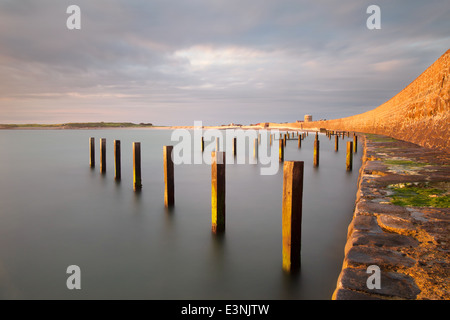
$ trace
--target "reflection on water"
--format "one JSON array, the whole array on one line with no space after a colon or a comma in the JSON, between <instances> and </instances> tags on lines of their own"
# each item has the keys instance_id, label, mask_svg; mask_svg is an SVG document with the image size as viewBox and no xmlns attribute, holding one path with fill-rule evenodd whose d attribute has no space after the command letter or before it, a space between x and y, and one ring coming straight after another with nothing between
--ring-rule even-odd
<instances>
[{"instance_id":1,"label":"reflection on water","mask_svg":"<svg viewBox=\"0 0 450 320\"><path fill-rule=\"evenodd\" d=\"M354 157L353 172L345 171L345 147L334 152L334 141L320 134L320 164L318 168L313 167L313 134L306 138L299 150L296 140L288 140L284 160L305 160L302 241L302 263L300 275L287 275L281 268L281 221L282 163L276 175L262 176L259 164L226 164L226 232L222 235L212 234L210 201L211 189L211 168L205 164L175 166L175 208L164 208L163 145L172 145L169 130L36 130L1 130L0 136L0 299L296 299L330 299L341 268L347 228L352 216L361 151ZM98 155L100 135L107 139L107 173L100 174L99 158L94 169L89 168L89 137L94 136ZM132 145L133 141L142 141L142 192L133 192ZM66 288L67 267L74 264L81 268L81 291L71 291ZM114 180L113 139L121 140L122 154L122 180Z\"/></svg>"}]
</instances>

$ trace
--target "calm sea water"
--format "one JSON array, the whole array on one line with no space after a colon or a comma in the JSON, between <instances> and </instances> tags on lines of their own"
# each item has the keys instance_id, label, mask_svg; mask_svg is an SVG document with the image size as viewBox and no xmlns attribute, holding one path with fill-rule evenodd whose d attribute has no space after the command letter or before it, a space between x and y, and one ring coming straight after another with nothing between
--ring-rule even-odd
<instances>
[{"instance_id":1,"label":"calm sea water","mask_svg":"<svg viewBox=\"0 0 450 320\"><path fill-rule=\"evenodd\" d=\"M281 248L281 222L282 166L276 175L261 176L258 164L228 164L226 169L227 191L227 218L226 233L222 238L211 234L211 171L208 165L175 165L175 208L169 211L164 208L162 146L172 144L170 130L0 130L0 299L331 299L342 264L347 228L352 216L362 149L355 155L353 172L346 172L344 140L340 139L340 152L334 152L334 140L320 134L320 167L313 168L313 145L314 135L310 134L298 150L296 141L288 141L284 159L305 161L303 207L302 250L302 268L299 276L289 276L282 271ZM132 141L141 141L143 190L139 195L134 192L132 186ZM113 159L113 139L122 140L122 179L120 183L114 182ZM81 290L68 290L66 268L75 264L81 268ZM107 138L107 174L99 174L99 138ZM90 170L88 140L91 136L96 138L97 167Z\"/></svg>"}]
</instances>

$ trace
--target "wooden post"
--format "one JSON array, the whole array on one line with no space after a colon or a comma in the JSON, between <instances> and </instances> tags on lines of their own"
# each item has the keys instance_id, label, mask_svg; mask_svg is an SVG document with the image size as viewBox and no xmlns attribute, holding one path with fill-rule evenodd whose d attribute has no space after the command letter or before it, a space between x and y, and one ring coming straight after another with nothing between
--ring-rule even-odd
<instances>
[{"instance_id":1,"label":"wooden post","mask_svg":"<svg viewBox=\"0 0 450 320\"><path fill-rule=\"evenodd\" d=\"M120 140L114 140L114 148L115 166L115 180L121 180L121 147Z\"/></svg>"},{"instance_id":2,"label":"wooden post","mask_svg":"<svg viewBox=\"0 0 450 320\"><path fill-rule=\"evenodd\" d=\"M352 169L353 155L352 151L353 147L353 143L352 141L348 141L347 144L346 165L346 169L347 171L351 171Z\"/></svg>"},{"instance_id":3,"label":"wooden post","mask_svg":"<svg viewBox=\"0 0 450 320\"><path fill-rule=\"evenodd\" d=\"M236 156L237 154L237 138L235 137L233 137L233 155Z\"/></svg>"},{"instance_id":4,"label":"wooden post","mask_svg":"<svg viewBox=\"0 0 450 320\"><path fill-rule=\"evenodd\" d=\"M212 175L211 196L212 222L212 232L217 234L218 233L223 233L225 230L225 167L225 152L212 152L212 162L211 171Z\"/></svg>"},{"instance_id":5,"label":"wooden post","mask_svg":"<svg viewBox=\"0 0 450 320\"><path fill-rule=\"evenodd\" d=\"M202 135L201 140L201 150L203 153L204 149L204 138Z\"/></svg>"},{"instance_id":6,"label":"wooden post","mask_svg":"<svg viewBox=\"0 0 450 320\"><path fill-rule=\"evenodd\" d=\"M283 270L290 272L296 272L300 270L301 260L301 251L302 207L303 183L304 161L285 161L283 168L283 188L282 211L282 246Z\"/></svg>"},{"instance_id":7,"label":"wooden post","mask_svg":"<svg viewBox=\"0 0 450 320\"><path fill-rule=\"evenodd\" d=\"M353 152L356 153L357 153L357 135L354 135L353 140L354 140L353 143Z\"/></svg>"},{"instance_id":8,"label":"wooden post","mask_svg":"<svg viewBox=\"0 0 450 320\"><path fill-rule=\"evenodd\" d=\"M335 135L335 151L338 151L339 147L339 140L338 135Z\"/></svg>"},{"instance_id":9,"label":"wooden post","mask_svg":"<svg viewBox=\"0 0 450 320\"><path fill-rule=\"evenodd\" d=\"M106 140L105 138L101 138L100 141L100 172L103 173L101 174L106 173Z\"/></svg>"},{"instance_id":10,"label":"wooden post","mask_svg":"<svg viewBox=\"0 0 450 320\"><path fill-rule=\"evenodd\" d=\"M141 147L140 142L133 142L133 187L135 191L139 191L142 189L141 168Z\"/></svg>"},{"instance_id":11,"label":"wooden post","mask_svg":"<svg viewBox=\"0 0 450 320\"><path fill-rule=\"evenodd\" d=\"M274 135L270 134L270 146L272 146L272 136Z\"/></svg>"},{"instance_id":12,"label":"wooden post","mask_svg":"<svg viewBox=\"0 0 450 320\"><path fill-rule=\"evenodd\" d=\"M284 134L283 140L284 148L286 146L287 134Z\"/></svg>"},{"instance_id":13,"label":"wooden post","mask_svg":"<svg viewBox=\"0 0 450 320\"><path fill-rule=\"evenodd\" d=\"M284 160L284 144L283 140L279 140L279 162L283 162Z\"/></svg>"},{"instance_id":14,"label":"wooden post","mask_svg":"<svg viewBox=\"0 0 450 320\"><path fill-rule=\"evenodd\" d=\"M174 206L174 166L173 162L172 157L173 146L164 146L163 149L164 174L164 180L165 184L164 193L164 201L165 207L170 207Z\"/></svg>"},{"instance_id":15,"label":"wooden post","mask_svg":"<svg viewBox=\"0 0 450 320\"><path fill-rule=\"evenodd\" d=\"M314 142L314 167L320 166L319 165L319 151L320 147L319 145L319 141L316 135L316 138Z\"/></svg>"},{"instance_id":16,"label":"wooden post","mask_svg":"<svg viewBox=\"0 0 450 320\"><path fill-rule=\"evenodd\" d=\"M92 137L89 139L90 149L90 167L93 168L95 167L95 139L96 138Z\"/></svg>"},{"instance_id":17,"label":"wooden post","mask_svg":"<svg viewBox=\"0 0 450 320\"><path fill-rule=\"evenodd\" d=\"M301 142L302 140L300 135L298 135L298 148L301 148Z\"/></svg>"}]
</instances>

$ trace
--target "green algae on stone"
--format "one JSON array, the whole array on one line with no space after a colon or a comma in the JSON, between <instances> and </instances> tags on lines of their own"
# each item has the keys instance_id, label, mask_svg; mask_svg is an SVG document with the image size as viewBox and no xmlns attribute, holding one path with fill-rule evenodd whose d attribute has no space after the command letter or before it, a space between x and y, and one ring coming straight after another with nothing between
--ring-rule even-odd
<instances>
[{"instance_id":1,"label":"green algae on stone","mask_svg":"<svg viewBox=\"0 0 450 320\"><path fill-rule=\"evenodd\" d=\"M377 135L371 134L365 134L368 139L374 142L383 143L388 142L392 142L396 141L395 139L390 137Z\"/></svg>"},{"instance_id":2,"label":"green algae on stone","mask_svg":"<svg viewBox=\"0 0 450 320\"><path fill-rule=\"evenodd\" d=\"M408 160L385 160L383 161L387 164L394 165L398 165L414 167L422 167L428 165L425 163L421 163Z\"/></svg>"},{"instance_id":3,"label":"green algae on stone","mask_svg":"<svg viewBox=\"0 0 450 320\"><path fill-rule=\"evenodd\" d=\"M390 185L389 188L393 193L390 195L392 204L403 206L423 207L450 208L450 198L447 183L431 185L426 183L401 183L399 184Z\"/></svg>"}]
</instances>

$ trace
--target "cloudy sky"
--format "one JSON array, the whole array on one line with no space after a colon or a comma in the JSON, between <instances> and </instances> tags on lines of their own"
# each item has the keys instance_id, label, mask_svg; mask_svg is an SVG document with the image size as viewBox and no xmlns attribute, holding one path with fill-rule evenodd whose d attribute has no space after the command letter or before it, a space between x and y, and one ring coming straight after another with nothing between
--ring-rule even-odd
<instances>
[{"instance_id":1,"label":"cloudy sky","mask_svg":"<svg viewBox=\"0 0 450 320\"><path fill-rule=\"evenodd\" d=\"M275 122L295 121L311 113L315 119L344 117L372 109L389 99L418 76L450 47L450 4L447 0L411 1L374 1L230 0L27 0L0 0L0 123L50 123L100 121L150 122L159 125L192 125L194 120L202 120L204 124ZM366 8L373 3L381 7L381 30L368 30ZM69 30L65 23L70 16L65 10L74 3L81 8L81 30Z\"/></svg>"}]
</instances>

